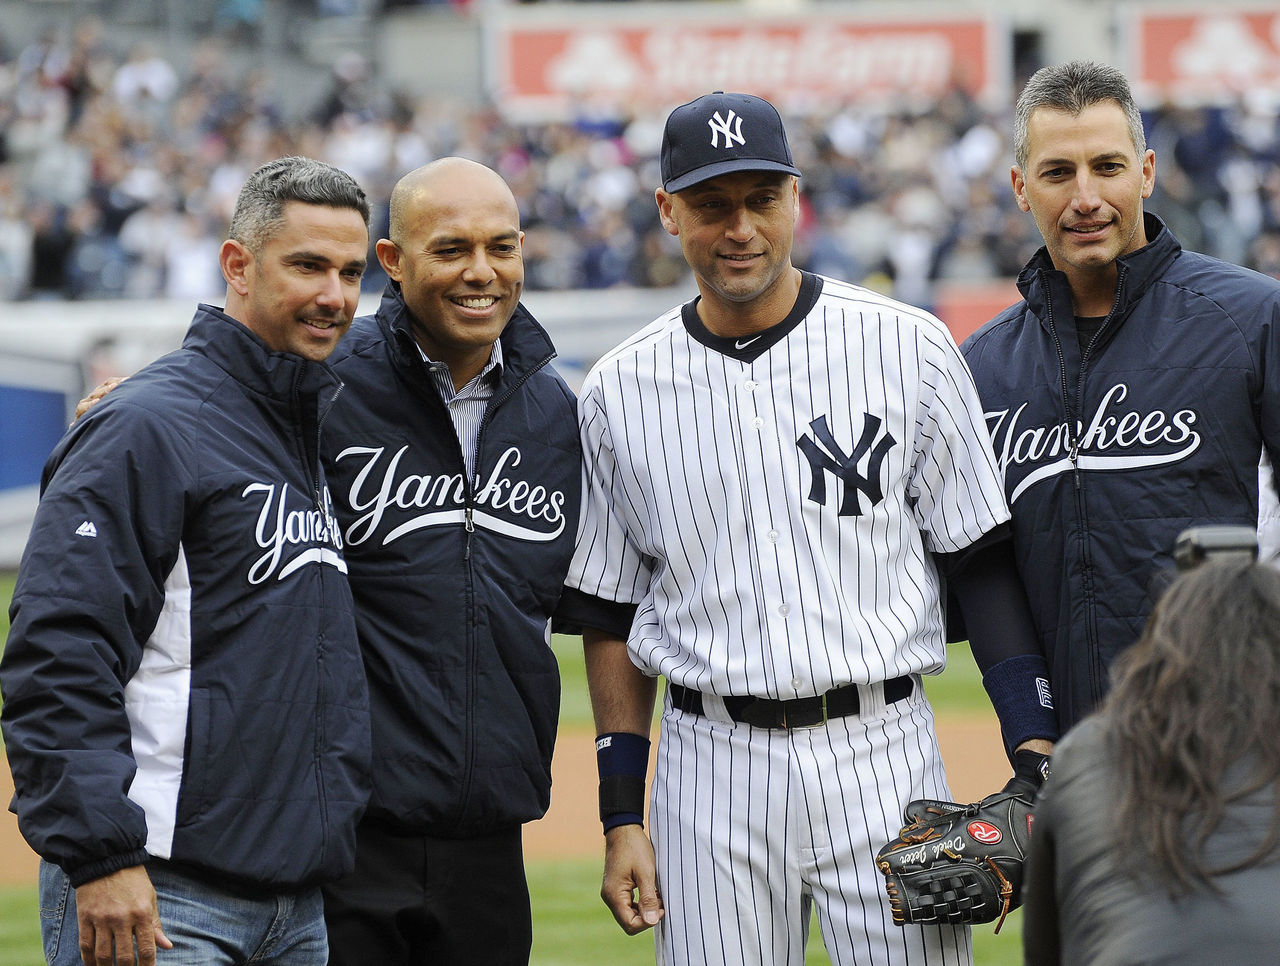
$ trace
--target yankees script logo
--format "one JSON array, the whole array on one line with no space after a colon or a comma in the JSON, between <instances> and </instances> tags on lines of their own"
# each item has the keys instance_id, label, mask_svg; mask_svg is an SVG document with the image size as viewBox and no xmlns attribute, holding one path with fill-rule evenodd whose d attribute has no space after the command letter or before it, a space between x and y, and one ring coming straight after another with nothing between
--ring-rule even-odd
<instances>
[{"instance_id":1,"label":"yankees script logo","mask_svg":"<svg viewBox=\"0 0 1280 966\"><path fill-rule=\"evenodd\" d=\"M1182 409L1170 414L1158 409L1143 414L1135 410L1121 411L1120 405L1130 393L1126 383L1112 385L1088 420L1078 420L1078 465L1081 470L1106 471L1171 464L1186 459L1201 447L1201 435L1192 428L1199 418L1196 410ZM1067 423L1048 426L1023 426L1020 422L1029 403L1024 403L1015 410L1008 409L985 413L999 467L1007 486L1012 474L1024 467L1034 467L1010 490L1009 501L1012 505L1032 484L1072 471L1071 438Z\"/></svg>"},{"instance_id":2,"label":"yankees script logo","mask_svg":"<svg viewBox=\"0 0 1280 966\"><path fill-rule=\"evenodd\" d=\"M735 143L745 146L745 140L741 133L742 118L730 109L727 118L722 118L720 112L716 111L712 118L707 120L712 132L711 147L720 147L719 140L721 134L724 138L724 149L731 149Z\"/></svg>"},{"instance_id":3,"label":"yankees script logo","mask_svg":"<svg viewBox=\"0 0 1280 966\"><path fill-rule=\"evenodd\" d=\"M826 415L818 417L809 424L817 441L806 435L797 439L797 445L811 465L812 479L808 500L826 506L826 472L830 471L844 484L838 516L861 516L863 511L858 492L867 497L872 508L883 500L883 492L880 478L884 459L897 441L887 431L872 445L883 424L879 417L865 413L862 436L851 453L843 453L830 430ZM869 452L866 475L858 473L858 465Z\"/></svg>"},{"instance_id":4,"label":"yankees script logo","mask_svg":"<svg viewBox=\"0 0 1280 966\"><path fill-rule=\"evenodd\" d=\"M409 447L405 444L383 463L386 447L347 447L336 458L364 460L351 485L346 504L358 515L346 529L345 540L350 545L360 545L371 538L390 509L411 512L406 521L402 512L394 516L398 522L381 540L384 546L407 534L427 527L461 523L465 518L466 486L461 474L420 475L399 473L399 466ZM473 525L519 539L541 542L552 541L565 530L565 493L513 478L512 471L523 461L519 448L512 446L501 455L488 479L479 485L474 497L475 505L495 512L472 512ZM511 522L511 516L528 520L529 526Z\"/></svg>"},{"instance_id":5,"label":"yankees script logo","mask_svg":"<svg viewBox=\"0 0 1280 966\"><path fill-rule=\"evenodd\" d=\"M241 495L245 499L258 495L263 500L255 526L255 538L258 546L266 551L253 564L247 575L250 584L257 585L276 574L281 581L308 563L328 564L346 574L347 568L341 555L342 541L327 486L323 493L323 507L316 507L307 500L307 509L287 509L289 490L288 484L253 483L246 486ZM286 550L303 545L307 547L301 552L285 561Z\"/></svg>"}]
</instances>

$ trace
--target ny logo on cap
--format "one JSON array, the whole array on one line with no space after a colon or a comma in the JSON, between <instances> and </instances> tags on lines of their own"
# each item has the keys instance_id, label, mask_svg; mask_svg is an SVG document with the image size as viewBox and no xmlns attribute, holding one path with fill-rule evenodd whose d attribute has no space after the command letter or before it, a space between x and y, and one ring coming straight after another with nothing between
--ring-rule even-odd
<instances>
[{"instance_id":1,"label":"ny logo on cap","mask_svg":"<svg viewBox=\"0 0 1280 966\"><path fill-rule=\"evenodd\" d=\"M719 135L724 134L724 149L731 149L735 141L739 144L745 146L745 140L741 134L742 118L730 109L727 118L722 118L718 110L708 122L712 132L711 147L719 147Z\"/></svg>"}]
</instances>

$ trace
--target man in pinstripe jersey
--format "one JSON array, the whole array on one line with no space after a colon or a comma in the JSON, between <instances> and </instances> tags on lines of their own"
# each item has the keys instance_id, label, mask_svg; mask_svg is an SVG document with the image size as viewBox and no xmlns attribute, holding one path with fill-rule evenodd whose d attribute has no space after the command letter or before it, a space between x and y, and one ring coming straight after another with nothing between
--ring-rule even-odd
<instances>
[{"instance_id":1,"label":"man in pinstripe jersey","mask_svg":"<svg viewBox=\"0 0 1280 966\"><path fill-rule=\"evenodd\" d=\"M675 109L664 128L657 204L663 226L678 239L697 280L698 298L668 312L601 359L588 376L578 404L584 455L584 509L563 609L583 624L589 684L597 727L606 858L602 897L628 934L657 925L658 963L802 964L810 909L816 907L828 953L834 963L970 963L966 927L893 927L874 851L896 832L909 799L950 797L920 676L940 671L945 661L942 581L954 589L1017 771L1028 771L1049 752L1057 730L1023 592L1013 573L1006 532L1009 514L971 377L944 325L924 311L792 266L791 249L799 205L798 176L777 111L757 96L716 92ZM649 731L658 674L668 679L650 809L650 836L642 826Z\"/></svg>"}]
</instances>

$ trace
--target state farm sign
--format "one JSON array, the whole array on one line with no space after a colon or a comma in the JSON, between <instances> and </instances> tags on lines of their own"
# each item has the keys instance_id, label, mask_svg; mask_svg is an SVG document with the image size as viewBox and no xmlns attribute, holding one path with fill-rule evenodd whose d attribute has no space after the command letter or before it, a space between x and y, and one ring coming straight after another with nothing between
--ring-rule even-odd
<instances>
[{"instance_id":1,"label":"state farm sign","mask_svg":"<svg viewBox=\"0 0 1280 966\"><path fill-rule=\"evenodd\" d=\"M787 105L883 99L929 102L957 84L983 98L1007 97L1008 73L998 52L1006 46L1004 30L985 18L873 21L837 16L797 16L783 19L673 18L590 16L572 18L518 17L516 11L495 21L489 43L491 91L504 110L527 115L560 115L582 102L658 110L715 89L750 91Z\"/></svg>"},{"instance_id":2,"label":"state farm sign","mask_svg":"<svg viewBox=\"0 0 1280 966\"><path fill-rule=\"evenodd\" d=\"M1280 11L1273 2L1263 7L1219 7L1204 13L1169 12L1167 8L1137 8L1132 11L1128 27L1130 73L1136 92L1149 102L1165 98L1192 101L1217 100L1251 90L1268 89L1280 92Z\"/></svg>"}]
</instances>

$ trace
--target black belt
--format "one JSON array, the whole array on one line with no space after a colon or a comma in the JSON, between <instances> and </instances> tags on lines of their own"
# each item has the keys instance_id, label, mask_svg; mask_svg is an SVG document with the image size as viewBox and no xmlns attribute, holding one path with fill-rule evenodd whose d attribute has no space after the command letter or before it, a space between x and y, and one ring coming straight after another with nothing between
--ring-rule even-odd
<instances>
[{"instance_id":1,"label":"black belt","mask_svg":"<svg viewBox=\"0 0 1280 966\"><path fill-rule=\"evenodd\" d=\"M832 718L859 714L860 704L857 685L847 685L818 696L793 699L770 699L747 696L726 696L722 698L731 720L763 728L781 728L812 727ZM669 682L669 691L673 706L684 712L705 716L703 693ZM913 692L913 680L909 675L887 680L883 686L886 705L904 699Z\"/></svg>"}]
</instances>

